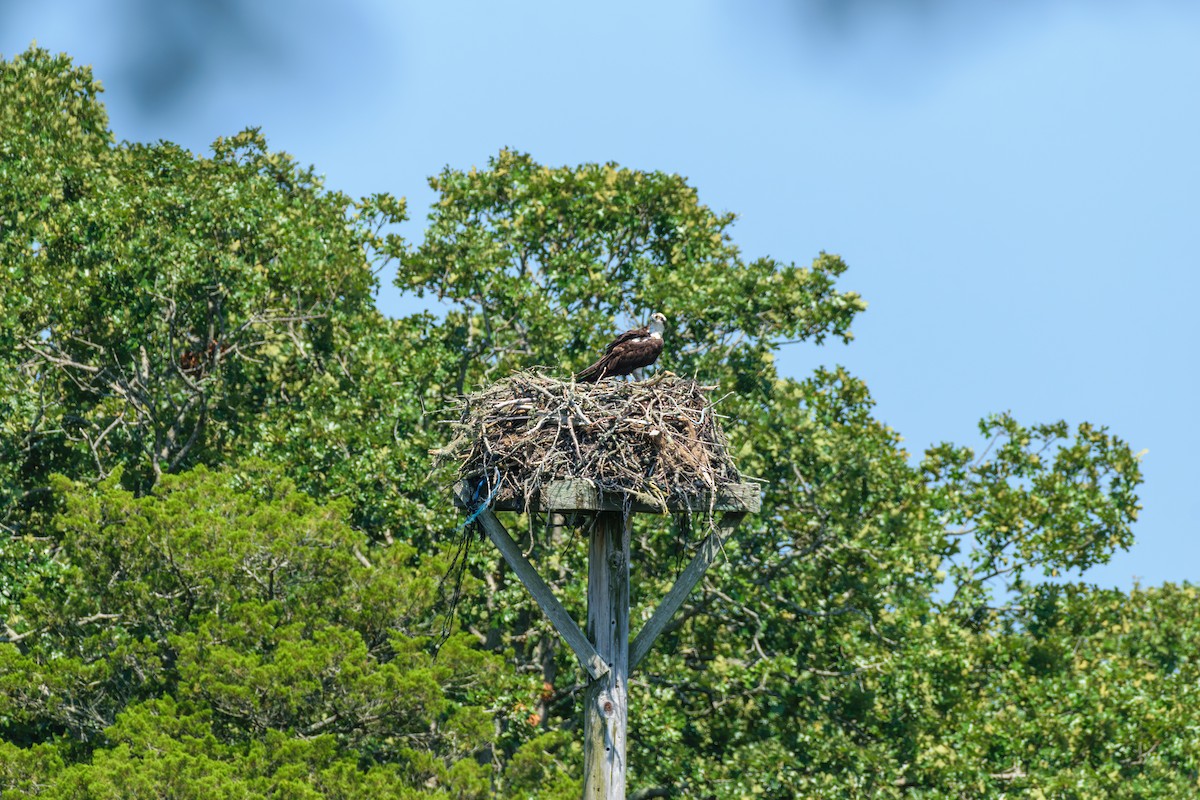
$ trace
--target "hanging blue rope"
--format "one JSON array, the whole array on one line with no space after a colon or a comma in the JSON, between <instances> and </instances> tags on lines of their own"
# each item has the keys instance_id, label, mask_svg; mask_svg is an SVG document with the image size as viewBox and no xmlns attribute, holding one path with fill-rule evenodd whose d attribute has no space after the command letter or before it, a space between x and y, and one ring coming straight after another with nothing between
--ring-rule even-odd
<instances>
[{"instance_id":1,"label":"hanging blue rope","mask_svg":"<svg viewBox=\"0 0 1200 800\"><path fill-rule=\"evenodd\" d=\"M488 496L479 502L480 493L488 483L486 477L481 479L476 487L471 502L474 508L460 528L465 529L477 520L484 510L490 506L498 491L500 483L499 479L500 473L496 467Z\"/></svg>"}]
</instances>

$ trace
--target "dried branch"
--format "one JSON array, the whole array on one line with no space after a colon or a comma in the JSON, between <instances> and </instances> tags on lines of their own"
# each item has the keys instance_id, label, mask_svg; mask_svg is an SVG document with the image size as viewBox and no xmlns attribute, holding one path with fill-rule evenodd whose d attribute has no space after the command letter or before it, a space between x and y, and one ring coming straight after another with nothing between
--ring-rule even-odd
<instances>
[{"instance_id":1,"label":"dried branch","mask_svg":"<svg viewBox=\"0 0 1200 800\"><path fill-rule=\"evenodd\" d=\"M453 441L435 454L441 463L458 463L460 475L469 483L481 485L482 497L493 496L499 500L522 498L528 503L547 482L568 479L588 479L602 492L637 496L662 507L672 497L712 494L717 485L740 482L716 415L711 412L709 394L714 389L664 372L647 381L624 382L610 379L593 385L564 382L530 370L513 375L461 400L458 420L452 423ZM490 483L498 475L498 487Z\"/></svg>"}]
</instances>

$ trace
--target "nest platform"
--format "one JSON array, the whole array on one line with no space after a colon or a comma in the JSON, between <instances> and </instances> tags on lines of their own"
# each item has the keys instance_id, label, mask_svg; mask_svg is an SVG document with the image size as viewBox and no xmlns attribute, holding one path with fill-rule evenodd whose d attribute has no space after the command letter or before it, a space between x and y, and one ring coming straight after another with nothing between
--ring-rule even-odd
<instances>
[{"instance_id":1,"label":"nest platform","mask_svg":"<svg viewBox=\"0 0 1200 800\"><path fill-rule=\"evenodd\" d=\"M440 463L457 463L460 478L453 491L458 505L472 508L485 504L496 510L534 511L757 512L760 502L758 486L743 481L728 452L727 442L710 397L714 388L664 372L647 381L631 382L612 379L589 385L558 380L535 371L523 371L461 399L452 442L437 453Z\"/></svg>"}]
</instances>

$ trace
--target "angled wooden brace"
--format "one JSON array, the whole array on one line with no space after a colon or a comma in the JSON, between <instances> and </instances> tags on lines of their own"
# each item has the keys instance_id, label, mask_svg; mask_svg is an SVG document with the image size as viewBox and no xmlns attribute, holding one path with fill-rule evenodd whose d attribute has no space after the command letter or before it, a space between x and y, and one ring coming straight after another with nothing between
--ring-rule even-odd
<instances>
[{"instance_id":1,"label":"angled wooden brace","mask_svg":"<svg viewBox=\"0 0 1200 800\"><path fill-rule=\"evenodd\" d=\"M661 634L688 595L703 576L708 567L714 562L723 545L732 535L745 517L747 512L726 512L710 534L702 543L697 554L687 566L634 639L630 647L629 668L630 674L648 653L657 637Z\"/></svg>"},{"instance_id":2,"label":"angled wooden brace","mask_svg":"<svg viewBox=\"0 0 1200 800\"><path fill-rule=\"evenodd\" d=\"M477 520L513 570L593 679L598 679L608 673L610 669L570 615L522 552L490 508L485 508L478 515Z\"/></svg>"}]
</instances>

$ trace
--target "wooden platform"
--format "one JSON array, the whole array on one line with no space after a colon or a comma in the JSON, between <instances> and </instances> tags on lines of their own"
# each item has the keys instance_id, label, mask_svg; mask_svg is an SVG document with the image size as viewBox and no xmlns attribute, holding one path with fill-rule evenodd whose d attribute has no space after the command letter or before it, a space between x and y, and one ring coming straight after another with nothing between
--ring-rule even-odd
<instances>
[{"instance_id":1,"label":"wooden platform","mask_svg":"<svg viewBox=\"0 0 1200 800\"><path fill-rule=\"evenodd\" d=\"M544 512L592 512L629 510L635 512L664 514L688 511L701 514L710 511L756 513L761 509L760 488L753 484L730 484L720 487L714 499L708 492L668 498L665 504L658 498L642 493L632 494L630 505L626 505L626 493L616 492L601 493L589 480L575 479L556 481L548 484L533 498L534 510ZM455 505L461 508L473 507L469 500L474 494L474 488L460 481L454 487ZM499 511L527 511L524 498L494 500L490 508Z\"/></svg>"}]
</instances>

